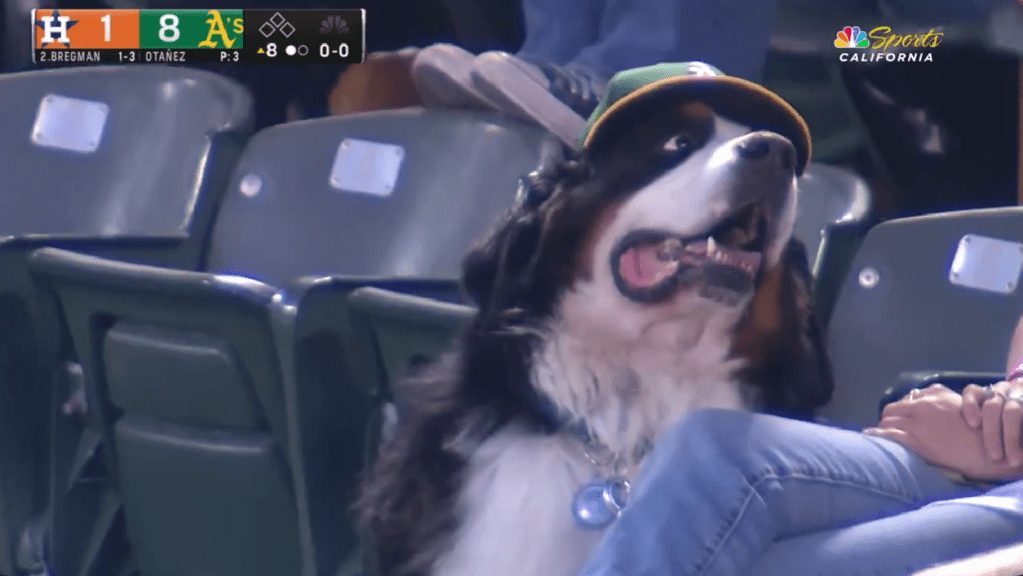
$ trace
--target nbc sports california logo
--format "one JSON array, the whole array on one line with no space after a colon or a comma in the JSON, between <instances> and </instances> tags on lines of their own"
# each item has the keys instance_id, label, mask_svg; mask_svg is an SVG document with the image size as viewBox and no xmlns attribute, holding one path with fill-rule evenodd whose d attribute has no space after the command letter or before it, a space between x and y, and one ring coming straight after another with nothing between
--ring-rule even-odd
<instances>
[{"instance_id":1,"label":"nbc sports california logo","mask_svg":"<svg viewBox=\"0 0 1023 576\"><path fill-rule=\"evenodd\" d=\"M866 31L857 26L848 26L837 32L834 42L835 48L840 49L839 58L840 62L933 62L933 49L939 47L943 39L943 33L932 29L925 34L895 34L889 26L882 26Z\"/></svg>"}]
</instances>

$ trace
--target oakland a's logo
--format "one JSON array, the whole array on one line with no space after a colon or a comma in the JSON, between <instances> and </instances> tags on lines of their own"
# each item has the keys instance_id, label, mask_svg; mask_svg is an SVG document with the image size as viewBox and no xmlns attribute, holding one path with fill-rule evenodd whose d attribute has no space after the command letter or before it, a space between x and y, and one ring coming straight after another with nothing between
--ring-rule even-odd
<instances>
[{"instance_id":1,"label":"oakland a's logo","mask_svg":"<svg viewBox=\"0 0 1023 576\"><path fill-rule=\"evenodd\" d=\"M229 34L223 18L219 10L210 10L206 22L209 27L206 39L198 43L198 47L211 48L232 48L238 38L232 38ZM243 33L243 20L237 17L233 22L233 31L235 35ZM219 39L219 45L216 39Z\"/></svg>"}]
</instances>

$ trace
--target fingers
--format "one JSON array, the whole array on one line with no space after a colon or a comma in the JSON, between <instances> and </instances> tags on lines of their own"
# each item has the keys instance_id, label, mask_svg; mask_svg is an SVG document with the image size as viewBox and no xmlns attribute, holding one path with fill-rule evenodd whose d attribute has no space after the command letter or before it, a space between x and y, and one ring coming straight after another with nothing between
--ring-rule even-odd
<instances>
[{"instance_id":1,"label":"fingers","mask_svg":"<svg viewBox=\"0 0 1023 576\"><path fill-rule=\"evenodd\" d=\"M1006 459L1012 468L1019 468L1023 462L1023 405L1018 401L1007 401L1002 412L1002 434Z\"/></svg>"},{"instance_id":2,"label":"fingers","mask_svg":"<svg viewBox=\"0 0 1023 576\"><path fill-rule=\"evenodd\" d=\"M1003 420L1002 415L1005 404L1005 397L1000 394L996 394L983 404L981 409L982 417L982 435L984 448L991 460L997 462L1004 459L1005 453L1002 437L1003 433Z\"/></svg>"},{"instance_id":3,"label":"fingers","mask_svg":"<svg viewBox=\"0 0 1023 576\"><path fill-rule=\"evenodd\" d=\"M907 431L910 425L910 419L904 416L894 415L889 415L882 418L876 426L864 429L863 432L865 434L890 438L897 437L905 439L909 434Z\"/></svg>"},{"instance_id":4,"label":"fingers","mask_svg":"<svg viewBox=\"0 0 1023 576\"><path fill-rule=\"evenodd\" d=\"M891 429L893 428L905 431L909 426L911 421L910 417L896 414L883 417L875 428L886 429Z\"/></svg>"},{"instance_id":5,"label":"fingers","mask_svg":"<svg viewBox=\"0 0 1023 576\"><path fill-rule=\"evenodd\" d=\"M905 431L898 428L875 427L862 430L864 435L883 438L894 441L907 448L915 452L917 451L917 443L915 437Z\"/></svg>"},{"instance_id":6,"label":"fingers","mask_svg":"<svg viewBox=\"0 0 1023 576\"><path fill-rule=\"evenodd\" d=\"M922 389L918 388L910 390L908 394L902 398L885 406L882 411L882 419L893 416L910 417L919 413L921 402L928 402L937 401L943 398L947 395L955 395L958 399L959 395L940 383L934 383Z\"/></svg>"},{"instance_id":7,"label":"fingers","mask_svg":"<svg viewBox=\"0 0 1023 576\"><path fill-rule=\"evenodd\" d=\"M972 429L977 430L982 424L982 406L989 396L988 389L975 384L970 384L964 388L962 393L963 403L963 416L968 426Z\"/></svg>"},{"instance_id":8,"label":"fingers","mask_svg":"<svg viewBox=\"0 0 1023 576\"><path fill-rule=\"evenodd\" d=\"M916 399L908 396L907 397L895 402L887 404L882 411L881 418L883 420L892 417L908 417L914 409L912 406Z\"/></svg>"},{"instance_id":9,"label":"fingers","mask_svg":"<svg viewBox=\"0 0 1023 576\"><path fill-rule=\"evenodd\" d=\"M882 419L893 416L898 416L907 417L913 414L917 410L917 406L921 400L933 394L935 386L945 388L940 385L932 385L924 389L915 388L911 390L902 398L885 406L882 411Z\"/></svg>"}]
</instances>

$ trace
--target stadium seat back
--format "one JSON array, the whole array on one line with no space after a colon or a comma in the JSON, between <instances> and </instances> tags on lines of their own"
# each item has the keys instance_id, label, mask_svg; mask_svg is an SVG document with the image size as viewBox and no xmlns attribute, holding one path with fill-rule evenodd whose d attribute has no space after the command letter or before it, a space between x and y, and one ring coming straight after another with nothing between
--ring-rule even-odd
<instances>
[{"instance_id":1,"label":"stadium seat back","mask_svg":"<svg viewBox=\"0 0 1023 576\"><path fill-rule=\"evenodd\" d=\"M799 182L799 192L794 234L806 244L808 256L813 260L819 255L823 237L829 228L837 224L856 222L863 223L871 216L872 200L869 188L864 180L850 171L823 164L814 163L809 165Z\"/></svg>"},{"instance_id":2,"label":"stadium seat back","mask_svg":"<svg viewBox=\"0 0 1023 576\"><path fill-rule=\"evenodd\" d=\"M852 256L873 215L873 203L871 193L865 181L855 174L844 169L823 164L814 163L809 165L799 182L799 192L794 235L805 243L810 266L815 278L816 306L820 317L824 323L828 322L838 290L850 263Z\"/></svg>"},{"instance_id":3,"label":"stadium seat back","mask_svg":"<svg viewBox=\"0 0 1023 576\"><path fill-rule=\"evenodd\" d=\"M188 237L197 205L213 178L224 179L232 166L223 166L216 154L228 139L239 145L251 123L251 98L244 88L222 77L200 71L160 66L74 68L34 71L0 76L0 175L0 237L32 235L87 237Z\"/></svg>"},{"instance_id":4,"label":"stadium seat back","mask_svg":"<svg viewBox=\"0 0 1023 576\"><path fill-rule=\"evenodd\" d=\"M74 345L80 355L90 423L99 434L100 459L124 504L124 518L134 562L143 575L168 576L184 574L261 575L299 574L302 569L302 539L291 462L294 452L304 450L296 442L288 412L289 398L274 340L271 288L250 280L118 263L68 252L42 250L36 260L59 297Z\"/></svg>"},{"instance_id":5,"label":"stadium seat back","mask_svg":"<svg viewBox=\"0 0 1023 576\"><path fill-rule=\"evenodd\" d=\"M49 565L58 574L108 574L110 569L99 558L116 556L115 547L119 505L89 479L90 470L77 468L94 441L73 415L62 412L64 403L81 388L73 350L66 345L56 300L39 296L28 272L28 255L39 246L58 246L119 259L190 269L201 268L213 215L252 125L252 98L244 87L219 76L186 68L142 65L129 67L74 67L0 75L0 461L6 462L0 485L0 573L34 572L45 540L26 536L33 526L47 526Z\"/></svg>"},{"instance_id":6,"label":"stadium seat back","mask_svg":"<svg viewBox=\"0 0 1023 576\"><path fill-rule=\"evenodd\" d=\"M353 291L350 298L353 330L369 337L364 341L373 347L359 352L378 359L381 371L376 381L370 383L371 394L398 400L400 405L407 394L394 388L403 378L437 358L439 354L450 346L458 333L475 314L475 308L373 287L365 287Z\"/></svg>"},{"instance_id":7,"label":"stadium seat back","mask_svg":"<svg viewBox=\"0 0 1023 576\"><path fill-rule=\"evenodd\" d=\"M412 108L303 121L270 128L256 135L243 156L215 225L209 264L212 271L247 275L274 285L283 285L298 276L337 274L360 277L456 278L466 249L513 203L519 178L562 152L541 130L498 115L454 110Z\"/></svg>"},{"instance_id":8,"label":"stadium seat back","mask_svg":"<svg viewBox=\"0 0 1023 576\"><path fill-rule=\"evenodd\" d=\"M424 368L452 344L457 335L476 313L473 308L375 287L365 287L353 291L348 299L351 311L353 352L364 360L356 365L357 376L369 389L373 404L371 417L367 423L365 459L368 465L374 459L380 442L391 436L401 414L416 402L411 392L400 385L406 377ZM362 576L380 576L372 534L363 534Z\"/></svg>"},{"instance_id":9,"label":"stadium seat back","mask_svg":"<svg viewBox=\"0 0 1023 576\"><path fill-rule=\"evenodd\" d=\"M266 360L272 357L272 343L254 338L262 332L252 325L241 348L215 332L183 330L179 321L169 328L165 317L152 323L126 319L111 326L102 343L103 368L96 373L109 390L111 408L123 413L113 424L113 445L117 460L118 480L134 555L144 573L172 575L205 572L224 574L287 574L300 566L296 512L290 487L290 470L279 443L275 442L255 388L259 384L274 395L281 394L281 382L252 382L276 373ZM234 314L230 322L218 322L218 329L242 319ZM263 353L262 358L245 355L253 350Z\"/></svg>"},{"instance_id":10,"label":"stadium seat back","mask_svg":"<svg viewBox=\"0 0 1023 576\"><path fill-rule=\"evenodd\" d=\"M836 380L835 395L821 415L841 424L864 426L876 423L878 402L887 388L895 385L901 373L929 371L1003 372L1008 342L1023 311L1023 292L1018 285L1023 254L1023 207L941 213L894 220L877 225L866 235L844 282L828 329Z\"/></svg>"}]
</instances>

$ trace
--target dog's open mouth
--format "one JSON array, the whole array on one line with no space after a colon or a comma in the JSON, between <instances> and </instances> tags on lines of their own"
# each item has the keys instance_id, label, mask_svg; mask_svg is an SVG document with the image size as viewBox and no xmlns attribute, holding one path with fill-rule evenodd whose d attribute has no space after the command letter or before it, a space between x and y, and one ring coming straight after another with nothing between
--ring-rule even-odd
<instances>
[{"instance_id":1,"label":"dog's open mouth","mask_svg":"<svg viewBox=\"0 0 1023 576\"><path fill-rule=\"evenodd\" d=\"M631 232L622 239L612 254L612 267L619 290L627 297L638 302L651 303L666 300L683 288L698 287L701 296L725 304L734 305L753 290L767 240L768 221L765 207L760 204L752 204L734 213L702 235L683 237L673 233L656 230L639 230Z\"/></svg>"}]
</instances>

